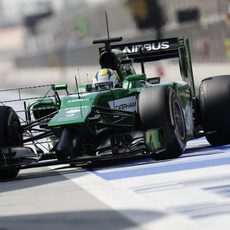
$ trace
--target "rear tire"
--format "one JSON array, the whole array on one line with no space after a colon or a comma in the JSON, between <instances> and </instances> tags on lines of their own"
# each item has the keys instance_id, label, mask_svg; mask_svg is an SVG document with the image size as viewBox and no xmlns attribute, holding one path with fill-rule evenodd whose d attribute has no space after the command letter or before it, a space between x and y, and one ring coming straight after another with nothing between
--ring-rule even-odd
<instances>
[{"instance_id":1,"label":"rear tire","mask_svg":"<svg viewBox=\"0 0 230 230\"><path fill-rule=\"evenodd\" d=\"M18 117L16 113L11 107L5 106L0 106L0 148L3 147L14 147L23 146L23 141L21 129L21 125ZM3 180L11 179L15 178L19 172L20 171L20 167L13 167L10 166L6 168L0 168L0 179L5 179Z\"/></svg>"},{"instance_id":2,"label":"rear tire","mask_svg":"<svg viewBox=\"0 0 230 230\"><path fill-rule=\"evenodd\" d=\"M138 107L142 129L145 131L149 129L160 128L162 127L164 131L165 143L166 150L162 152L158 153L151 153L152 158L156 160L160 160L174 158L178 157L183 154L184 150L186 146L186 128L184 116L180 101L172 88L167 86L158 85L156 86L147 88L141 91L139 96Z\"/></svg>"},{"instance_id":3,"label":"rear tire","mask_svg":"<svg viewBox=\"0 0 230 230\"><path fill-rule=\"evenodd\" d=\"M206 138L210 144L215 146L220 145L230 144L230 75L223 75L221 76L217 76L209 78L203 80L200 86L199 93L200 104L201 120L201 124L205 133L206 133Z\"/></svg>"}]
</instances>

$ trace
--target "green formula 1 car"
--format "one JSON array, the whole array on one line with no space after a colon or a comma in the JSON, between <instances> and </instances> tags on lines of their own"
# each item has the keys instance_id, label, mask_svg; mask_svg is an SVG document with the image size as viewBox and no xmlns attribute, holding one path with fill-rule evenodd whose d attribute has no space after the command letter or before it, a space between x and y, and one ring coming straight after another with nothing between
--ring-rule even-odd
<instances>
[{"instance_id":1,"label":"green formula 1 car","mask_svg":"<svg viewBox=\"0 0 230 230\"><path fill-rule=\"evenodd\" d=\"M135 156L148 156L156 160L175 158L183 154L188 140L199 137L205 136L211 145L222 145L230 143L230 109L229 105L230 97L230 75L211 77L203 80L197 93L195 89L188 40L175 38L123 44L119 44L122 38L110 38L96 41L93 43L103 43L104 47L99 48L99 60L101 68L116 71L121 81L118 87L113 87L109 84L99 89L95 84L77 85L76 92L72 94L68 93L67 85L50 85L53 95L34 98L19 98L16 103L23 102L23 108L19 111L8 105L16 100L5 100L1 102L0 111L0 179L8 179L16 177L20 169L66 163L71 164L128 158ZM145 73L145 63L173 58L179 59L181 81L161 84L159 78L148 78ZM142 72L138 74L134 71L133 63L140 63ZM60 97L60 92L64 90L66 95ZM13 89L19 91L26 88ZM11 90L1 90L5 93Z\"/></svg>"}]
</instances>

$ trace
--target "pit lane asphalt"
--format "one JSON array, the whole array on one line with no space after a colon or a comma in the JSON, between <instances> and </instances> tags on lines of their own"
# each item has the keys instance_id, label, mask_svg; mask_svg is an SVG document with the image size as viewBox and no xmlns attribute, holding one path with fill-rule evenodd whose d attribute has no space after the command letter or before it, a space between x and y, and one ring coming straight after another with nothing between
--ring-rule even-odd
<instances>
[{"instance_id":1,"label":"pit lane asphalt","mask_svg":"<svg viewBox=\"0 0 230 230\"><path fill-rule=\"evenodd\" d=\"M16 180L7 182L0 182L0 230L37 229L39 230L44 229L61 229L78 229L82 230L95 229L97 230L106 229L118 230L123 229L140 229L140 227L136 224L123 217L116 211L111 210L111 208L96 199L79 186L58 173L46 167L45 168L33 169L22 171ZM69 169L64 173L78 172L83 171L80 169Z\"/></svg>"},{"instance_id":2,"label":"pit lane asphalt","mask_svg":"<svg viewBox=\"0 0 230 230\"><path fill-rule=\"evenodd\" d=\"M19 175L14 181L0 182L0 229L81 229L168 229L173 225L173 229L205 229L216 230L220 228L225 230L229 229L230 221L230 198L229 193L230 179L230 145L216 148L209 146L204 137L188 143L186 152L179 158L165 161L155 162L150 159L135 160L108 166L100 165L87 170L80 168L70 168L65 165L22 170Z\"/></svg>"}]
</instances>

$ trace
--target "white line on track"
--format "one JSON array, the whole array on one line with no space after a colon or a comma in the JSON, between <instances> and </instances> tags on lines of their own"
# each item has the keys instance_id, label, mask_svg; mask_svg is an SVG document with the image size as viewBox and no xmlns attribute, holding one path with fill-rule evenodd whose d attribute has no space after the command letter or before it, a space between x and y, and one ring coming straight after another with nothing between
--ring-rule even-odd
<instances>
[{"instance_id":1,"label":"white line on track","mask_svg":"<svg viewBox=\"0 0 230 230\"><path fill-rule=\"evenodd\" d=\"M80 173L65 174L64 176L84 189L95 197L100 201L111 207L112 209L117 211L125 217L137 224L143 229L167 229L171 226L175 227L175 229L197 229L197 226L191 221L189 219L175 213L160 210L153 205L149 203L149 201L132 191L120 186L104 180L90 172L79 174Z\"/></svg>"},{"instance_id":2,"label":"white line on track","mask_svg":"<svg viewBox=\"0 0 230 230\"><path fill-rule=\"evenodd\" d=\"M169 161L143 165L126 167L119 166L116 168L112 167L109 169L100 169L93 172L84 172L80 173L62 174L67 178L91 194L97 199L121 214L128 219L139 225L141 229L192 229L207 229L211 230L224 229L229 229L230 223L230 201L228 194L229 187L224 188L230 184L230 168L228 164L204 168L201 167L190 170L183 170L149 175L135 176L106 180L100 173L116 173L120 171L131 171L137 169L139 170L162 165L166 166L175 165L185 162L189 164L192 162L201 161L209 159L213 160L220 159L224 162L224 160L229 158L229 148L225 150L211 149L202 151L210 151L210 153L217 151L215 155L201 156L196 155L186 158L180 158ZM208 143L203 139L198 139L197 145ZM196 141L193 141L191 145L196 146Z\"/></svg>"}]
</instances>

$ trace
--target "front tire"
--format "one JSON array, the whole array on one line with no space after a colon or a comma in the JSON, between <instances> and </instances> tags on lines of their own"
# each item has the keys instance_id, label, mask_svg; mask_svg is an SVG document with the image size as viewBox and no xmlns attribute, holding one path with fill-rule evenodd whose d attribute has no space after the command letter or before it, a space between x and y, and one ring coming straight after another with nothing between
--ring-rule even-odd
<instances>
[{"instance_id":1,"label":"front tire","mask_svg":"<svg viewBox=\"0 0 230 230\"><path fill-rule=\"evenodd\" d=\"M200 106L201 118L201 124L205 133L206 133L206 138L210 144L215 146L220 145L230 144L230 75L223 75L221 76L217 76L209 78L203 80L200 86L199 93Z\"/></svg>"},{"instance_id":2,"label":"front tire","mask_svg":"<svg viewBox=\"0 0 230 230\"><path fill-rule=\"evenodd\" d=\"M156 160L160 160L174 158L178 157L183 154L184 150L186 146L186 128L184 116L180 101L175 92L172 88L167 86L158 85L156 86L147 88L141 91L139 96L138 107L142 129L145 131L149 129L159 128L163 128L164 133L165 145L165 151L158 153L151 153L152 158Z\"/></svg>"},{"instance_id":3,"label":"front tire","mask_svg":"<svg viewBox=\"0 0 230 230\"><path fill-rule=\"evenodd\" d=\"M3 147L16 147L21 146L23 145L23 141L21 129L21 125L18 117L16 113L11 107L5 106L0 106L0 148ZM0 168L0 179L5 179L3 180L11 179L15 178L18 174L20 170L20 167L13 167L10 166L6 168Z\"/></svg>"}]
</instances>

